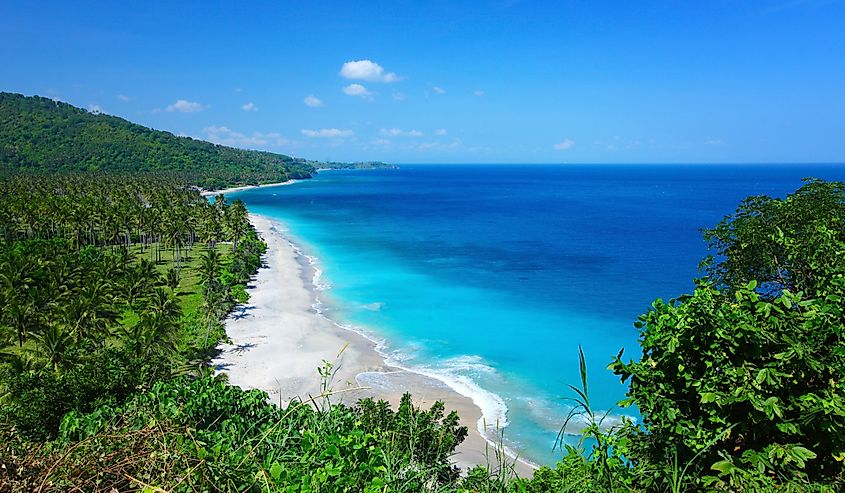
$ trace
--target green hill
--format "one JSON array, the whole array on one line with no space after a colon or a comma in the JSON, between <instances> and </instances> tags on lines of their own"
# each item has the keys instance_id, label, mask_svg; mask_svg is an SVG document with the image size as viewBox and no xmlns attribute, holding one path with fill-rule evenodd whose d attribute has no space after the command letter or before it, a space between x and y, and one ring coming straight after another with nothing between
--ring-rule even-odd
<instances>
[{"instance_id":1,"label":"green hill","mask_svg":"<svg viewBox=\"0 0 845 493\"><path fill-rule=\"evenodd\" d=\"M292 178L308 178L318 167L327 167L311 161L268 152L236 149L148 128L111 115L95 114L68 104L37 96L30 97L11 93L0 93L0 170L46 172L83 171L123 172L132 171L169 172L187 175L190 181L206 188L217 188L224 185L277 182Z\"/></svg>"}]
</instances>

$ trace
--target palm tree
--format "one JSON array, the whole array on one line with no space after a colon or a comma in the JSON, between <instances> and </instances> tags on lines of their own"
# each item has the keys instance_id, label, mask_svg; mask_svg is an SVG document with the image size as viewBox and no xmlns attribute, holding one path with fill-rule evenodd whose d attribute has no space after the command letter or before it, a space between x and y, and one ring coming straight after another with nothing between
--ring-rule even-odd
<instances>
[{"instance_id":1,"label":"palm tree","mask_svg":"<svg viewBox=\"0 0 845 493\"><path fill-rule=\"evenodd\" d=\"M229 208L225 217L227 226L232 242L232 250L234 253L237 249L238 241L245 235L248 230L249 225L247 211L243 202L239 200L235 200Z\"/></svg>"},{"instance_id":2,"label":"palm tree","mask_svg":"<svg viewBox=\"0 0 845 493\"><path fill-rule=\"evenodd\" d=\"M139 324L143 335L143 341L148 346L148 350L154 350L167 353L175 350L179 325L178 322L181 315L181 310L175 297L163 288L156 288L151 296L145 309L142 313Z\"/></svg>"},{"instance_id":3,"label":"palm tree","mask_svg":"<svg viewBox=\"0 0 845 493\"><path fill-rule=\"evenodd\" d=\"M154 313L159 314L167 318L178 319L181 315L181 309L176 298L166 290L162 288L156 288L149 297L142 315Z\"/></svg>"},{"instance_id":4,"label":"palm tree","mask_svg":"<svg viewBox=\"0 0 845 493\"><path fill-rule=\"evenodd\" d=\"M68 332L62 329L60 325L54 324L50 324L42 332L34 337L35 345L33 349L27 351L37 362L43 362L47 365L55 372L60 372L63 367L68 363L67 359L68 353L73 344L73 338Z\"/></svg>"},{"instance_id":5,"label":"palm tree","mask_svg":"<svg viewBox=\"0 0 845 493\"><path fill-rule=\"evenodd\" d=\"M100 338L99 342L105 345L105 338L109 333L109 329L116 321L119 315L114 308L112 295L108 292L107 283L91 282L82 286L77 296L72 299L65 305L62 315L64 321L77 343L86 338L97 342L96 337Z\"/></svg>"},{"instance_id":6,"label":"palm tree","mask_svg":"<svg viewBox=\"0 0 845 493\"><path fill-rule=\"evenodd\" d=\"M203 346L207 350L211 327L219 321L221 317L228 312L226 305L228 301L228 295L221 290L208 292L202 307L203 315L207 325L207 330Z\"/></svg>"},{"instance_id":7,"label":"palm tree","mask_svg":"<svg viewBox=\"0 0 845 493\"><path fill-rule=\"evenodd\" d=\"M18 347L22 347L32 318L34 317L35 311L32 301L24 301L15 296L7 299L2 313L6 323L15 329L17 335Z\"/></svg>"},{"instance_id":8,"label":"palm tree","mask_svg":"<svg viewBox=\"0 0 845 493\"><path fill-rule=\"evenodd\" d=\"M58 373L78 364L85 351L99 353L110 342L141 354L154 352L170 359L180 339L181 311L176 296L184 259L195 241L204 242L208 247L200 262L199 279L182 277L182 283L204 283L204 303L198 311L207 325L204 346L210 344L210 331L231 306L230 294L220 280L224 262L215 246L222 240L232 240L232 250L238 252L249 227L246 209L239 200L228 206L222 195L212 204L178 177L159 175L79 175L21 176L0 175L0 350L4 365L15 365L35 372L50 369ZM164 249L172 250L172 267L163 281L156 270ZM118 323L125 302L138 316L139 322L127 328ZM134 258L139 244L142 259Z\"/></svg>"},{"instance_id":9,"label":"palm tree","mask_svg":"<svg viewBox=\"0 0 845 493\"><path fill-rule=\"evenodd\" d=\"M178 271L174 268L170 268L167 272L165 280L166 280L166 285L171 289L171 293L175 293L175 292L179 285L180 281L180 276Z\"/></svg>"},{"instance_id":10,"label":"palm tree","mask_svg":"<svg viewBox=\"0 0 845 493\"><path fill-rule=\"evenodd\" d=\"M216 247L217 242L219 242L221 238L221 230L219 218L216 209L209 207L203 219L200 224L200 236L202 241L206 243L207 248L212 249Z\"/></svg>"},{"instance_id":11,"label":"palm tree","mask_svg":"<svg viewBox=\"0 0 845 493\"><path fill-rule=\"evenodd\" d=\"M218 282L218 277L220 273L220 258L219 254L216 250L212 249L206 251L204 255L202 256L199 268L202 282L206 285L206 291L210 290L214 284Z\"/></svg>"},{"instance_id":12,"label":"palm tree","mask_svg":"<svg viewBox=\"0 0 845 493\"><path fill-rule=\"evenodd\" d=\"M14 328L17 334L18 346L22 347L30 320L34 314L34 304L26 295L34 281L30 266L24 256L11 253L0 262L0 288L3 294L4 304L3 309L0 313L0 317L10 326Z\"/></svg>"},{"instance_id":13,"label":"palm tree","mask_svg":"<svg viewBox=\"0 0 845 493\"><path fill-rule=\"evenodd\" d=\"M152 289L160 279L153 263L146 259L142 259L135 265L128 268L122 284L124 299L131 309L135 310L138 301L151 293Z\"/></svg>"}]
</instances>

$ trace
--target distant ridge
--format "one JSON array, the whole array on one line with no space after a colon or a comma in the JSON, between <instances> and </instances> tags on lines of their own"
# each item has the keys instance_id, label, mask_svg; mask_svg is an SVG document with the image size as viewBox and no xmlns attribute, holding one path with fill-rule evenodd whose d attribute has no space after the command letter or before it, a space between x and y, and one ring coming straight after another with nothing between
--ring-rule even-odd
<instances>
[{"instance_id":1,"label":"distant ridge","mask_svg":"<svg viewBox=\"0 0 845 493\"><path fill-rule=\"evenodd\" d=\"M238 149L148 128L115 116L93 113L66 103L42 97L3 92L0 96L0 171L61 172L73 171L108 172L164 172L184 174L193 183L209 190L235 184L255 184L307 178L319 168L384 167L384 163L321 163L269 152Z\"/></svg>"}]
</instances>

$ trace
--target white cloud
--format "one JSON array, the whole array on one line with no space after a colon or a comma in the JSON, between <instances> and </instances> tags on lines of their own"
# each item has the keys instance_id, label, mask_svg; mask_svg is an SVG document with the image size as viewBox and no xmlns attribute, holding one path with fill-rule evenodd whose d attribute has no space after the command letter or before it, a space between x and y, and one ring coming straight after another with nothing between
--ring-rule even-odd
<instances>
[{"instance_id":1,"label":"white cloud","mask_svg":"<svg viewBox=\"0 0 845 493\"><path fill-rule=\"evenodd\" d=\"M89 104L88 107L88 111L93 114L97 115L103 113L102 108L97 104Z\"/></svg>"},{"instance_id":2,"label":"white cloud","mask_svg":"<svg viewBox=\"0 0 845 493\"><path fill-rule=\"evenodd\" d=\"M176 112L189 113L201 111L206 107L199 103L181 99L170 105L164 111L171 112Z\"/></svg>"},{"instance_id":3,"label":"white cloud","mask_svg":"<svg viewBox=\"0 0 845 493\"><path fill-rule=\"evenodd\" d=\"M415 129L407 131L397 128L381 128L379 132L380 136L391 137L400 137L404 136L411 137L420 137L424 135L421 131Z\"/></svg>"},{"instance_id":4,"label":"white cloud","mask_svg":"<svg viewBox=\"0 0 845 493\"><path fill-rule=\"evenodd\" d=\"M440 129L436 129L435 131L435 135L441 136L445 136L448 133L446 129L442 129L442 128Z\"/></svg>"},{"instance_id":5,"label":"white cloud","mask_svg":"<svg viewBox=\"0 0 845 493\"><path fill-rule=\"evenodd\" d=\"M485 95L485 91L481 90L477 90L473 92L474 95L478 97L482 97Z\"/></svg>"},{"instance_id":6,"label":"white cloud","mask_svg":"<svg viewBox=\"0 0 845 493\"><path fill-rule=\"evenodd\" d=\"M704 143L709 146L718 146L724 144L724 142L722 139L714 138L708 138Z\"/></svg>"},{"instance_id":7,"label":"white cloud","mask_svg":"<svg viewBox=\"0 0 845 493\"><path fill-rule=\"evenodd\" d=\"M351 61L344 63L340 71L340 75L346 79L357 80L362 80L370 82L375 82L390 83L399 81L402 78L391 72L385 73L384 69L378 64L370 60L367 59L363 60Z\"/></svg>"},{"instance_id":8,"label":"white cloud","mask_svg":"<svg viewBox=\"0 0 845 493\"><path fill-rule=\"evenodd\" d=\"M253 112L258 111L258 107L252 102L249 102L241 106L241 109L248 112Z\"/></svg>"},{"instance_id":9,"label":"white cloud","mask_svg":"<svg viewBox=\"0 0 845 493\"><path fill-rule=\"evenodd\" d=\"M391 141L387 139L381 138L380 139L376 139L372 141L373 144L379 146L386 147L390 145Z\"/></svg>"},{"instance_id":10,"label":"white cloud","mask_svg":"<svg viewBox=\"0 0 845 493\"><path fill-rule=\"evenodd\" d=\"M374 93L368 90L362 85L355 83L356 84L351 84L343 88L343 92L347 95L352 96L356 96L366 100L371 100Z\"/></svg>"},{"instance_id":11,"label":"white cloud","mask_svg":"<svg viewBox=\"0 0 845 493\"><path fill-rule=\"evenodd\" d=\"M575 143L572 139L566 138L564 140L560 142L553 145L554 150L567 150L573 147Z\"/></svg>"},{"instance_id":12,"label":"white cloud","mask_svg":"<svg viewBox=\"0 0 845 493\"><path fill-rule=\"evenodd\" d=\"M436 86L432 88L434 89L433 90L436 94L441 95L446 93L446 90L440 87Z\"/></svg>"},{"instance_id":13,"label":"white cloud","mask_svg":"<svg viewBox=\"0 0 845 493\"><path fill-rule=\"evenodd\" d=\"M394 91L392 95L392 98L397 101L401 101L406 99L406 95L404 93L400 92Z\"/></svg>"},{"instance_id":14,"label":"white cloud","mask_svg":"<svg viewBox=\"0 0 845 493\"><path fill-rule=\"evenodd\" d=\"M273 132L269 133L254 132L250 135L235 131L224 126L211 126L203 129L202 133L205 139L215 143L228 146L248 148L265 147L279 147L289 145L290 141L278 133Z\"/></svg>"},{"instance_id":15,"label":"white cloud","mask_svg":"<svg viewBox=\"0 0 845 493\"><path fill-rule=\"evenodd\" d=\"M313 108L320 107L324 104L323 103L320 99L313 95L309 95L303 99L303 101L305 105Z\"/></svg>"},{"instance_id":16,"label":"white cloud","mask_svg":"<svg viewBox=\"0 0 845 493\"><path fill-rule=\"evenodd\" d=\"M120 100L120 101L127 102L131 101L131 98L129 96L121 94L117 94L119 95L116 95L116 98Z\"/></svg>"},{"instance_id":17,"label":"white cloud","mask_svg":"<svg viewBox=\"0 0 845 493\"><path fill-rule=\"evenodd\" d=\"M342 138L354 136L354 131L347 129L325 128L317 130L305 129L301 130L302 135L311 138Z\"/></svg>"}]
</instances>

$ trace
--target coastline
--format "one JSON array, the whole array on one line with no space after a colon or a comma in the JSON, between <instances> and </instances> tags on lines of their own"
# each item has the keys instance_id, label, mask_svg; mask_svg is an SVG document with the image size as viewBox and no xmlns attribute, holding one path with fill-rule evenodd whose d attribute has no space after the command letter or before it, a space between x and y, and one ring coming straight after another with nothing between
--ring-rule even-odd
<instances>
[{"instance_id":1,"label":"coastline","mask_svg":"<svg viewBox=\"0 0 845 493\"><path fill-rule=\"evenodd\" d=\"M206 197L213 196L241 191L261 187L271 187L291 185L298 181L292 179L284 182L280 182L258 185L248 185L228 188L220 190L200 190L201 196Z\"/></svg>"},{"instance_id":2,"label":"coastline","mask_svg":"<svg viewBox=\"0 0 845 493\"><path fill-rule=\"evenodd\" d=\"M314 285L313 259L305 255L286 237L283 225L264 216L250 213L250 221L268 245L265 263L249 287L250 299L247 304L236 308L224 323L231 343L219 345L220 353L212 362L217 372L226 373L231 384L246 388L256 388L266 391L273 401L283 405L296 398L307 400L320 394L320 378L316 370L326 361L332 362L334 375L330 385L335 394L331 399L351 404L364 397L388 400L395 408L404 392L410 392L416 405L427 408L438 400L443 401L447 410L456 410L470 434L456 450L452 461L464 470L477 465L496 465L497 447L481 434L480 425L483 421L481 409L468 397L459 393L440 380L408 370L388 365L380 353L376 342L323 316L318 309L318 287ZM536 467L526 462L509 457L518 475L530 477Z\"/></svg>"}]
</instances>

